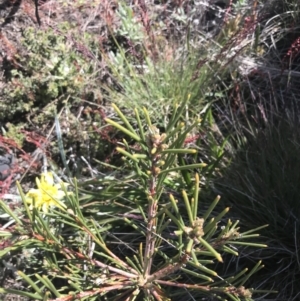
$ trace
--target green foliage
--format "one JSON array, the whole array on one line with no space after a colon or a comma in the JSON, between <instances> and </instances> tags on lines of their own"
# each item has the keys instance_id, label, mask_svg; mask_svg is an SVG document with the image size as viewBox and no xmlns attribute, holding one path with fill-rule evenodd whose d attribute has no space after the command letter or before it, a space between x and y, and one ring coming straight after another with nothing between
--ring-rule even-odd
<instances>
[{"instance_id":1,"label":"green foliage","mask_svg":"<svg viewBox=\"0 0 300 301\"><path fill-rule=\"evenodd\" d=\"M95 127L99 128L103 125L102 111L98 109L102 100L100 77L96 72L97 64L91 61L91 54L96 59L99 51L95 36L85 32L81 35L68 23L61 23L58 29L50 28L43 30L27 27L23 33L21 54L17 56L18 66L6 73L7 84L4 89L0 103L0 118L4 121L8 120L13 121L15 125L7 129L7 135L12 135L21 146L21 134L12 129L19 129L27 121L26 127L29 128L33 126L51 133L49 124L53 124L55 115L59 113L59 121L62 125L61 130L64 137L64 145L66 149L76 146L80 149L78 156L84 155L86 157L93 156L102 159L105 155L103 149L103 141L100 128L96 133ZM59 152L56 143L51 144L51 155L56 157ZM84 106L86 101L90 104ZM107 139L104 144L107 146Z\"/></svg>"},{"instance_id":2,"label":"green foliage","mask_svg":"<svg viewBox=\"0 0 300 301\"><path fill-rule=\"evenodd\" d=\"M116 33L118 35L125 37L133 42L142 42L144 39L143 28L141 23L137 21L134 17L134 14L131 8L123 2L121 0L118 4L118 7L116 12L120 20L121 25L117 28Z\"/></svg>"},{"instance_id":3,"label":"green foliage","mask_svg":"<svg viewBox=\"0 0 300 301\"><path fill-rule=\"evenodd\" d=\"M78 102L82 95L91 94L86 91L93 91L93 80L91 80L92 74L94 70L88 58L79 53L74 46L74 39L78 43L85 43L87 48L93 49L93 41L90 36L86 33L81 37L77 36L71 38L66 34L72 32L72 28L67 23L61 25L61 28L56 30L53 29L41 30L30 28L24 30L22 42L23 54L18 57L19 68L10 70L9 81L5 88L3 108L0 116L7 118L14 116L18 112L27 112L39 109L46 108L51 102L68 98L71 103Z\"/></svg>"},{"instance_id":4,"label":"green foliage","mask_svg":"<svg viewBox=\"0 0 300 301\"><path fill-rule=\"evenodd\" d=\"M1 208L11 215L17 226L0 233L8 246L1 253L22 254L24 264L29 268L18 276L28 284L28 292L16 292L37 299L71 300L78 298L91 300L114 299L129 300L169 298L177 300L186 288L197 300L207 295L234 300L248 298L254 291L244 289L244 282L268 288L274 281L281 290L279 299L298 298L294 283L299 277L297 233L298 229L297 175L298 127L286 121L261 127L254 109L245 104L248 96L255 100L262 115L269 104L270 92L275 98L285 92L294 99L292 70L282 70L282 57L291 69L298 67L292 63L298 50L292 44L298 36L296 26L299 14L297 1L235 1L226 10L223 26L211 35L203 32L206 10L200 5L170 1L143 8L125 1L108 11L105 1L77 1L61 0L56 2L90 17L41 31L30 28L24 31L22 49L14 64L4 74L6 83L0 99L0 119L18 120L27 114L28 119L48 130L55 117L55 130L59 146L51 143L51 155L60 151L66 168L65 147L78 144L89 149L89 159L100 154L102 159L110 153L109 142L118 143L118 155L114 155L114 166L101 162L103 166L114 169L114 173L83 183L74 183L74 195L66 198L67 211L57 209L45 214L27 209L21 219L3 203ZM225 196L225 200L234 209L232 214L250 228L257 228L266 223L272 226L262 229L272 248L262 253L248 253L248 243L242 253L247 254L246 265L265 257L267 269L260 270L253 281L248 279L260 264L247 274L238 256L239 270L220 272L218 260L231 261L230 256L237 256L235 246L244 247L240 239L256 237L250 232L242 233L234 222L223 219L227 209L219 212L216 206L218 198L212 203L206 199L198 206L198 190L217 176L223 176L222 180L214 182L217 193ZM125 113L126 118L116 109L117 114L99 108L102 103L103 82L99 80L99 65L107 80L105 99L117 103ZM17 132L18 126L9 126L6 136L15 138L20 146L24 137ZM223 99L230 113L222 115L216 99ZM96 37L85 32L89 24L96 21ZM224 134L222 126L231 118L235 119L231 129ZM95 7L94 16L82 8L89 5ZM282 276L287 267L292 270L292 275ZM214 101L213 115L207 108ZM72 28L77 21L84 29ZM96 40L100 35L103 40L100 47ZM202 175L193 176L191 169ZM105 114L111 118L104 124ZM245 81L248 91L239 81ZM196 120L205 114L203 122ZM288 48L292 53L285 57ZM132 108L138 108L133 115ZM121 140L124 135L130 139Z\"/></svg>"},{"instance_id":5,"label":"green foliage","mask_svg":"<svg viewBox=\"0 0 300 301\"><path fill-rule=\"evenodd\" d=\"M18 147L22 148L25 139L25 135L21 132L21 130L23 127L22 123L16 126L16 125L9 123L6 124L7 130L5 131L2 129L4 136L13 140L18 146Z\"/></svg>"},{"instance_id":6,"label":"green foliage","mask_svg":"<svg viewBox=\"0 0 300 301\"><path fill-rule=\"evenodd\" d=\"M262 235L267 238L267 242L270 248L259 253L251 254L251 258L264 258L265 267L254 280L253 285L259 284L263 287L269 287L272 283L279 291L278 300L298 300L299 290L295 283L300 280L299 267L299 241L297 237L300 230L299 217L300 213L299 190L299 162L298 158L300 143L299 123L289 116L284 114L277 116L273 113L264 129L250 135L250 131L244 132L245 142L240 144L229 169L223 174L223 178L215 181L216 188L227 204L233 206L232 214L237 218L242 220L247 227L255 227L263 223L271 225L261 231Z\"/></svg>"},{"instance_id":7,"label":"green foliage","mask_svg":"<svg viewBox=\"0 0 300 301\"><path fill-rule=\"evenodd\" d=\"M241 46L240 36L250 35L251 27L240 30L245 20L241 15L229 18L222 28L222 32L213 39L209 39L190 26L188 20L193 19L184 10L178 7L171 16L173 26L178 25L180 29L180 40L172 40L172 36L165 36L169 29L160 24L158 17L153 13L153 25L139 30L140 26L133 17L132 9L123 3L119 8L121 14L123 33L115 32L113 38L117 48L103 56L112 74L118 85L118 90L113 86L109 86L107 98L123 109L131 109L126 113L131 122L135 122L134 116L129 115L132 109L137 108L148 107L151 119L164 128L168 115L172 114L172 108L184 98L189 97L188 108L185 118L187 120L199 115L206 107L220 98L225 99L226 93L233 88L232 82L233 74L232 70L236 67L234 61L239 59L246 51L251 52L250 41ZM152 12L147 10L140 13L142 19L140 23L146 22L148 14ZM142 32L142 36L133 36L128 28L133 28ZM129 43L125 46L117 38L119 34ZM192 15L200 13L196 6L192 8ZM177 23L179 18L185 25L181 28ZM124 25L125 19L130 25Z\"/></svg>"},{"instance_id":8,"label":"green foliage","mask_svg":"<svg viewBox=\"0 0 300 301\"><path fill-rule=\"evenodd\" d=\"M239 246L266 247L250 241L259 235L254 233L262 227L244 232L239 231L238 222L223 219L230 208L226 208L218 214L214 209L220 198L219 196L205 209L199 200L200 184L199 173L206 164L202 163L188 164L178 163L178 156L182 154L194 154L196 150L183 147L188 133L202 121L196 119L187 124L180 120L186 110L187 98L173 110L163 134L152 122L147 109L134 111L138 125L134 128L117 106L113 106L118 117L117 122L107 118L106 122L127 136L116 150L123 158L124 165L115 174L79 184L75 178L73 184L74 191L70 195L62 183L62 188L66 193L64 206L49 208L49 212L40 212L33 202L33 211L27 206L26 198L20 190L24 203L25 209L22 217L16 215L1 201L1 206L6 213L10 215L15 224L12 228L0 232L1 237L5 238L8 246L0 252L2 259L10 252L21 254L27 250L33 250L26 271L16 273L28 286L27 292L1 288L0 293L7 292L30 297L36 300L101 300L105 298L109 300L177 300L189 290L189 294L198 298L205 296L214 296L220 300L250 300L255 290L244 287L249 277L262 268L260 260L248 273L246 268L230 275L219 275L214 269L216 262L222 262L225 254L237 257ZM183 190L181 185L176 185L177 179L184 174L193 184ZM37 268L36 256L42 257ZM196 176L191 176L192 169L197 171ZM146 122L141 123L141 115ZM43 190L42 195L49 199ZM170 191L170 182L174 183Z\"/></svg>"},{"instance_id":9,"label":"green foliage","mask_svg":"<svg viewBox=\"0 0 300 301\"><path fill-rule=\"evenodd\" d=\"M205 111L206 106L210 103L210 99L206 97L217 85L211 85L212 73L207 66L195 67L201 58L192 54L185 58L183 57L177 60L167 60L163 56L156 61L149 58L145 58L145 64L141 66L137 66L131 62L131 57L127 58L124 51L121 49L116 54L110 53L110 66L116 79L117 79L122 88L121 92L109 90L109 98L118 104L121 108L141 108L145 106L149 108L149 112L151 119L164 128L169 117L176 103L180 103L181 99L188 98L187 105L189 109L183 117L185 121L201 114L201 111ZM135 117L129 114L127 114L131 122L135 123Z\"/></svg>"}]
</instances>

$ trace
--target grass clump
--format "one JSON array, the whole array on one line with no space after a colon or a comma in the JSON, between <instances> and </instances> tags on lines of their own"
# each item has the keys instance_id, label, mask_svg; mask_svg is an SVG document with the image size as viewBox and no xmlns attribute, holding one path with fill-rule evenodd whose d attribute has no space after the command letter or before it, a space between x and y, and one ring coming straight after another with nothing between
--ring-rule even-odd
<instances>
[{"instance_id":1,"label":"grass clump","mask_svg":"<svg viewBox=\"0 0 300 301\"><path fill-rule=\"evenodd\" d=\"M224 136L228 136L230 151L225 154L231 163L219 172L220 177L213 180L213 191L222 195L223 204L232 207L231 213L233 217L245 221L245 226L251 228L259 225L263 221L271 226L262 229L261 233L270 248L256 252L243 250L244 259L237 262L240 266L259 259L263 259L265 266L251 281L251 285L262 289L274 287L279 292L277 296L266 296L264 300L298 300L299 290L295 284L299 278L298 250L299 246L297 236L299 224L298 219L299 212L298 191L298 159L297 154L299 150L299 111L298 107L299 91L298 65L299 53L295 46L300 32L299 27L295 25L299 19L299 12L295 1L283 2L270 1L259 11L258 19L262 21L258 38L259 44L258 51L248 60L250 71L252 66L253 70L242 77L237 77L235 90L228 96L234 99L231 104L224 102L215 106L215 116L220 129Z\"/></svg>"},{"instance_id":2,"label":"grass clump","mask_svg":"<svg viewBox=\"0 0 300 301\"><path fill-rule=\"evenodd\" d=\"M269 226L261 231L269 246L268 250L249 254L248 261L264 257L265 270L257 275L253 284L262 287L269 287L273 284L279 291L278 300L296 300L299 291L295 284L299 278L299 242L297 238L300 225L298 217L300 213L299 198L299 177L298 168L299 162L298 157L300 141L298 123L295 119L285 115L273 116L273 120L262 129L253 135L245 134L246 142L241 144L229 169L224 173L223 178L215 182L217 191L221 194L226 203L232 205L232 215L244 221L246 227L254 227L265 221Z\"/></svg>"}]
</instances>

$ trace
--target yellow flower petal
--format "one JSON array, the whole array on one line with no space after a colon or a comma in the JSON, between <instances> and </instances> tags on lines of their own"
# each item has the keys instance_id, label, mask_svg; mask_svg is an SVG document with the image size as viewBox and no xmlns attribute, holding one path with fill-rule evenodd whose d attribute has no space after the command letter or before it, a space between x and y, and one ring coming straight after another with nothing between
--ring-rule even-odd
<instances>
[{"instance_id":1,"label":"yellow flower petal","mask_svg":"<svg viewBox=\"0 0 300 301\"><path fill-rule=\"evenodd\" d=\"M53 176L51 172L46 172L48 173L44 173L42 176L42 180L43 182L48 184L48 185L52 186L54 185L54 181Z\"/></svg>"},{"instance_id":2,"label":"yellow flower petal","mask_svg":"<svg viewBox=\"0 0 300 301\"><path fill-rule=\"evenodd\" d=\"M30 205L30 209L34 207L41 210L46 213L49 209L50 205L51 206L59 207L61 209L66 209L66 205L59 201L65 197L65 192L61 189L61 185L57 184L54 184L53 176L51 172L41 174L41 179L36 178L36 182L38 189L30 189L26 195L26 202ZM63 184L66 186L69 184L65 183Z\"/></svg>"}]
</instances>

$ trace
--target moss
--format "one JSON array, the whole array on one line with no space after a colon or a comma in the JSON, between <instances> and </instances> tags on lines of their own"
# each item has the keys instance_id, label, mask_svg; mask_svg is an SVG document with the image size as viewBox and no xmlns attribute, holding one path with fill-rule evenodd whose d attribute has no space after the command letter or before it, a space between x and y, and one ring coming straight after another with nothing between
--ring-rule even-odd
<instances>
[{"instance_id":1,"label":"moss","mask_svg":"<svg viewBox=\"0 0 300 301\"><path fill-rule=\"evenodd\" d=\"M25 136L20 130L22 129L24 125L16 125L9 123L6 124L7 130L4 134L5 137L13 139L13 141L17 144L19 148L22 148L26 137Z\"/></svg>"}]
</instances>

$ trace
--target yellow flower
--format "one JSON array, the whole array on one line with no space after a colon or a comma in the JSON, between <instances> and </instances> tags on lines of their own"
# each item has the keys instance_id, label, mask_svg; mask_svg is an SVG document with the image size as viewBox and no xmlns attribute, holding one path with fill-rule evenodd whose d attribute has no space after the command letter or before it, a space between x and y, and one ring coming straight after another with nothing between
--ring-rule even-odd
<instances>
[{"instance_id":1,"label":"yellow flower","mask_svg":"<svg viewBox=\"0 0 300 301\"><path fill-rule=\"evenodd\" d=\"M65 210L66 206L60 201L65 197L65 192L61 188L61 184L54 184L53 176L51 172L41 174L41 179L36 178L36 182L38 189L30 189L26 195L26 201L29 205L30 211L34 207L46 213L48 212L50 206L55 206ZM62 183L66 186L69 185L66 183Z\"/></svg>"}]
</instances>

